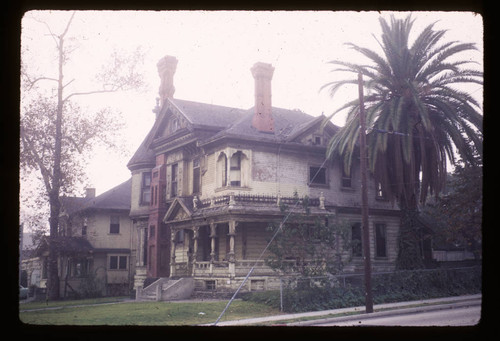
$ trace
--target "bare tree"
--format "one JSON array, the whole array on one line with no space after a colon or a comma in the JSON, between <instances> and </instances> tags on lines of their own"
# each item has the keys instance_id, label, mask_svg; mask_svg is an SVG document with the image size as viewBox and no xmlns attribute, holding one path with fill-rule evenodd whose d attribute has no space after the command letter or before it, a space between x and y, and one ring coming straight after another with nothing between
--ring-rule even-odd
<instances>
[{"instance_id":1,"label":"bare tree","mask_svg":"<svg viewBox=\"0 0 500 341\"><path fill-rule=\"evenodd\" d=\"M68 87L75 79L65 80L65 67L75 49L74 44L66 44L71 41L69 34L75 15L73 11L61 33L55 33L47 23L39 21L46 27L49 36L53 39L57 53L57 71L55 77L47 75L35 76L28 71L29 66L22 62L22 102L20 128L20 167L22 172L29 173L36 172L43 183L44 195L50 208L49 221L48 290L48 299L59 299L59 283L57 263L57 254L53 245L58 236L59 218L61 207L60 196L72 192L76 183L84 176L82 157L94 148L97 142L113 147L117 147L112 138L121 125L110 108L104 108L92 114L84 114L82 109L74 99L81 96L140 88L143 84L142 76L137 67L142 60L139 50L132 56L123 57L117 53L112 54L112 63L101 70L101 74L96 77L103 85L97 89L83 90ZM38 91L39 83L53 83L49 91Z\"/></svg>"}]
</instances>

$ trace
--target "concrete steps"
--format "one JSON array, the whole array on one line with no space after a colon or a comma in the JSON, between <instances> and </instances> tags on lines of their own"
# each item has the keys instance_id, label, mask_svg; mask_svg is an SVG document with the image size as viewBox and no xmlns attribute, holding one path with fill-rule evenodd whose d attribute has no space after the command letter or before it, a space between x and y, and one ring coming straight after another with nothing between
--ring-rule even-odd
<instances>
[{"instance_id":1,"label":"concrete steps","mask_svg":"<svg viewBox=\"0 0 500 341\"><path fill-rule=\"evenodd\" d=\"M136 300L141 301L166 301L186 299L190 298L194 289L194 280L190 277L185 278L160 278L154 281L145 288L138 287L136 293Z\"/></svg>"}]
</instances>

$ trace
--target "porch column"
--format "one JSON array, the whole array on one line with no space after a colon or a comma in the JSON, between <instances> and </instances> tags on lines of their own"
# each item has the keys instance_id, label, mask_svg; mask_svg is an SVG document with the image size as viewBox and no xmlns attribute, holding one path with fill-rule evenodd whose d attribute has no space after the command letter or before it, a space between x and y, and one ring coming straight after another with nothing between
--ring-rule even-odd
<instances>
[{"instance_id":1,"label":"porch column","mask_svg":"<svg viewBox=\"0 0 500 341\"><path fill-rule=\"evenodd\" d=\"M139 267L144 265L144 259L143 242L143 228L141 227L137 227L137 239L136 258L136 266Z\"/></svg>"},{"instance_id":2,"label":"porch column","mask_svg":"<svg viewBox=\"0 0 500 341\"><path fill-rule=\"evenodd\" d=\"M170 247L171 252L170 269L170 277L175 276L175 255L176 245L175 240L176 232L172 227L171 230L171 236L170 234L171 240L171 249Z\"/></svg>"},{"instance_id":3,"label":"porch column","mask_svg":"<svg viewBox=\"0 0 500 341\"><path fill-rule=\"evenodd\" d=\"M228 223L229 227L229 231L228 236L230 237L229 242L228 264L228 268L231 279L235 277L235 252L234 252L236 229L238 222L234 220L232 220Z\"/></svg>"},{"instance_id":4,"label":"porch column","mask_svg":"<svg viewBox=\"0 0 500 341\"><path fill-rule=\"evenodd\" d=\"M210 274L214 273L213 272L213 264L215 261L215 256L216 256L215 252L216 234L216 230L217 224L215 223L210 223L210 233L211 243L210 262Z\"/></svg>"},{"instance_id":5,"label":"porch column","mask_svg":"<svg viewBox=\"0 0 500 341\"><path fill-rule=\"evenodd\" d=\"M193 226L193 241L192 260L192 274L194 277L195 271L197 257L198 247L199 230L199 226L195 226L194 228Z\"/></svg>"}]
</instances>

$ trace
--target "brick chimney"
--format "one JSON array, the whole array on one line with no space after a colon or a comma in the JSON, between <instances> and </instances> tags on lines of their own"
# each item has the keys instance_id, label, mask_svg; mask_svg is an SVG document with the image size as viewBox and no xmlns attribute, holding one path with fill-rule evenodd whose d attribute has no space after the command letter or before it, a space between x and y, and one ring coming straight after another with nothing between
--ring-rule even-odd
<instances>
[{"instance_id":1,"label":"brick chimney","mask_svg":"<svg viewBox=\"0 0 500 341\"><path fill-rule=\"evenodd\" d=\"M157 63L157 67L161 82L159 90L160 100L160 106L162 106L164 102L167 98L172 98L175 91L175 88L173 84L173 79L178 61L175 57L171 56L165 56Z\"/></svg>"},{"instance_id":2,"label":"brick chimney","mask_svg":"<svg viewBox=\"0 0 500 341\"><path fill-rule=\"evenodd\" d=\"M86 193L85 198L95 198L96 194L96 189L94 188L86 188Z\"/></svg>"},{"instance_id":3,"label":"brick chimney","mask_svg":"<svg viewBox=\"0 0 500 341\"><path fill-rule=\"evenodd\" d=\"M274 71L274 67L270 64L258 62L251 69L251 71L255 81L255 112L252 121L252 126L256 128L259 131L269 133L274 133L274 121L272 116L271 91L271 81Z\"/></svg>"}]
</instances>

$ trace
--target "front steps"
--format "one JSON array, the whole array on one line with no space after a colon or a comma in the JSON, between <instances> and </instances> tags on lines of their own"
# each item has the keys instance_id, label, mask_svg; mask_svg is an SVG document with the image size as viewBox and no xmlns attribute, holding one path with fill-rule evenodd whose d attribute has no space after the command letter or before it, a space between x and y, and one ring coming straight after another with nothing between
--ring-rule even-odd
<instances>
[{"instance_id":1,"label":"front steps","mask_svg":"<svg viewBox=\"0 0 500 341\"><path fill-rule=\"evenodd\" d=\"M185 278L160 278L155 281L144 288L138 287L136 291L136 300L141 301L168 301L186 299L190 298L194 289L194 280L190 276Z\"/></svg>"}]
</instances>

